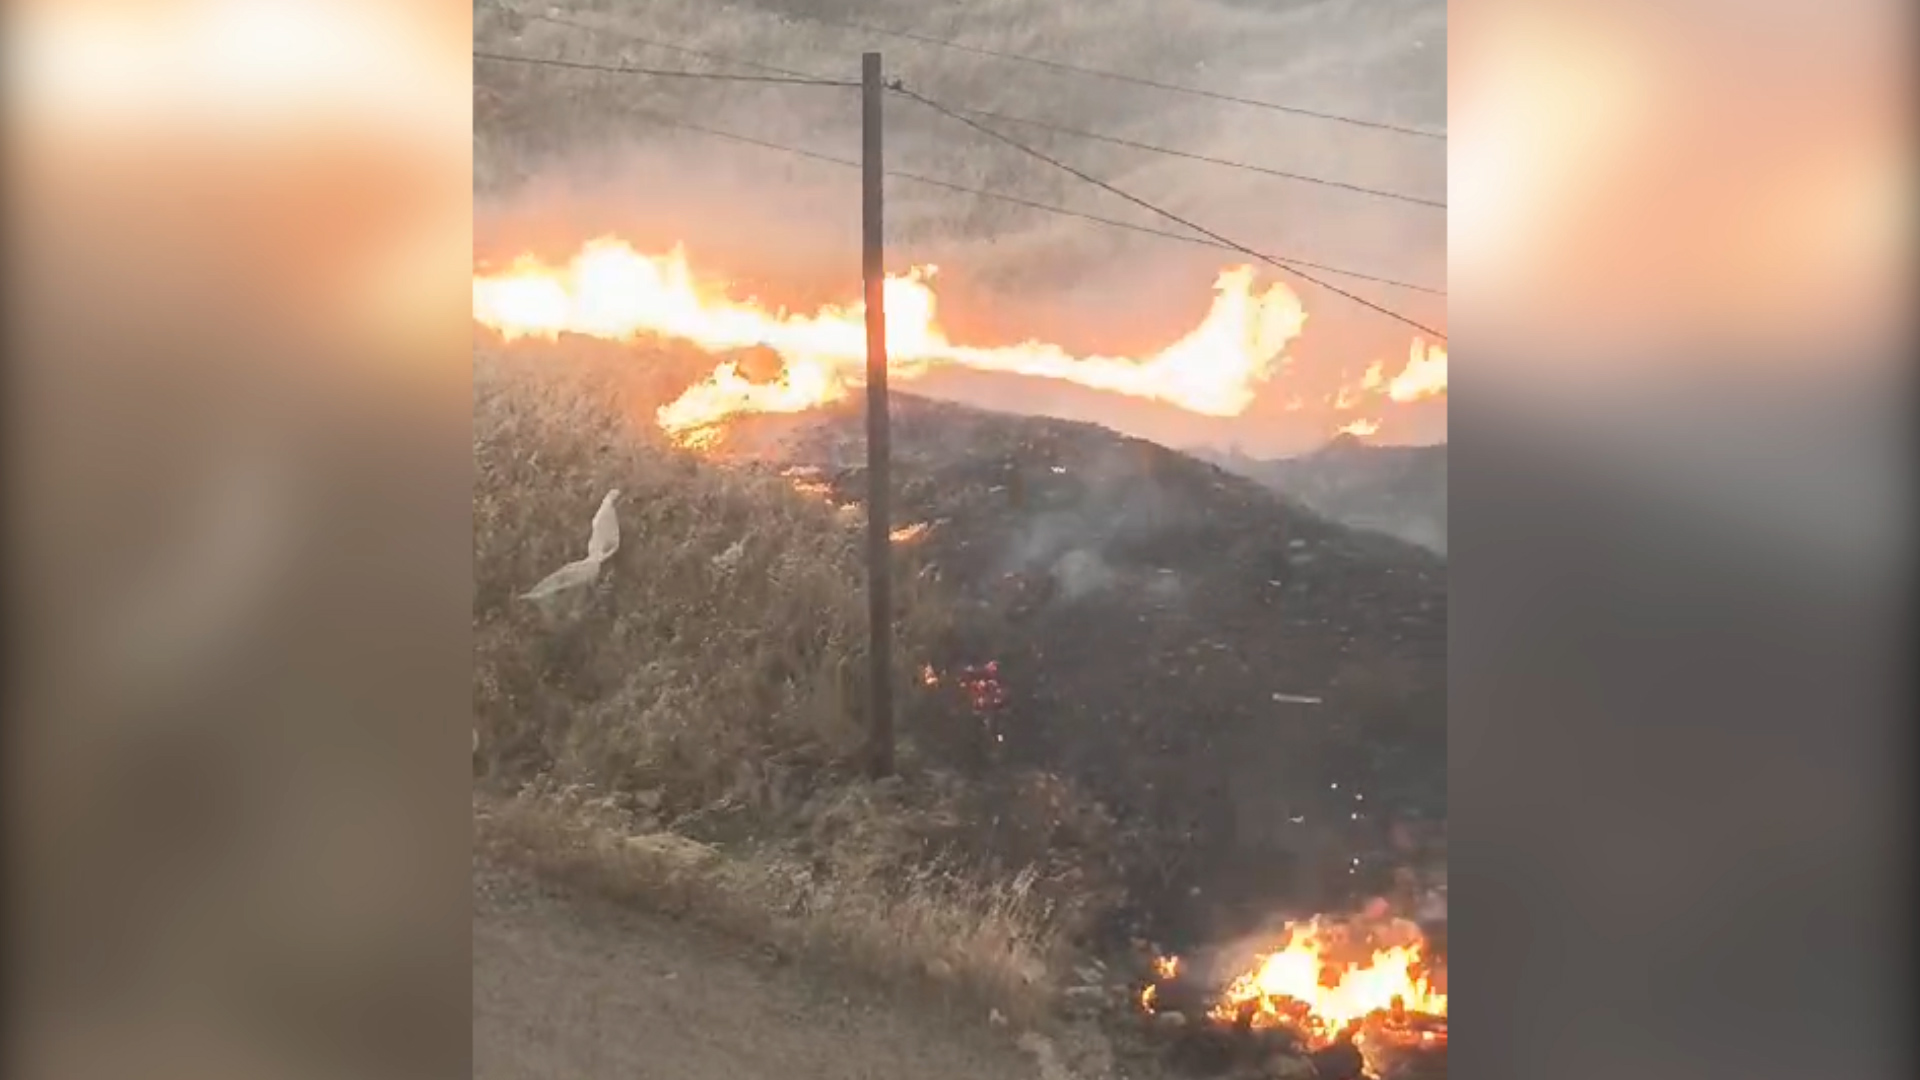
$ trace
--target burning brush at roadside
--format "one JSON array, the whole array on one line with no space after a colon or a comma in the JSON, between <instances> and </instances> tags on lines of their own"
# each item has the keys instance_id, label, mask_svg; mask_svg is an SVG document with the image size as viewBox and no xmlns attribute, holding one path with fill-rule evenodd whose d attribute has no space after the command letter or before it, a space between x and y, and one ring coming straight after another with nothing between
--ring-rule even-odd
<instances>
[{"instance_id":1,"label":"burning brush at roadside","mask_svg":"<svg viewBox=\"0 0 1920 1080\"><path fill-rule=\"evenodd\" d=\"M1404 919L1321 916L1285 924L1268 945L1204 966L1175 957L1157 957L1136 1001L1155 1028L1172 1034L1176 1048L1198 1072L1308 1080L1355 1080L1364 1076L1396 1080L1445 1075L1447 1008L1444 967L1436 963L1421 927Z\"/></svg>"}]
</instances>

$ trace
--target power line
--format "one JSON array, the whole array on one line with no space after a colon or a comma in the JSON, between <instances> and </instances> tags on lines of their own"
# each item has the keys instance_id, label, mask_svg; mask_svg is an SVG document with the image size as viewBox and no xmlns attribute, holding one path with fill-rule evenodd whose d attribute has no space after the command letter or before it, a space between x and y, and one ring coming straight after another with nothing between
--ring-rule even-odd
<instances>
[{"instance_id":1,"label":"power line","mask_svg":"<svg viewBox=\"0 0 1920 1080\"><path fill-rule=\"evenodd\" d=\"M775 84L850 87L859 85L853 81L765 75L740 75L633 67L621 65L610 65L550 58L521 56L475 51L473 55L475 59L619 74Z\"/></svg>"},{"instance_id":2,"label":"power line","mask_svg":"<svg viewBox=\"0 0 1920 1080\"><path fill-rule=\"evenodd\" d=\"M511 9L524 18L595 34L605 34L663 50L713 61L738 65L789 77L805 79L824 79L824 77L741 58L724 55L659 40L639 34L621 27L597 26L549 14L526 13Z\"/></svg>"},{"instance_id":3,"label":"power line","mask_svg":"<svg viewBox=\"0 0 1920 1080\"><path fill-rule=\"evenodd\" d=\"M1204 237L1164 230L1074 210L1020 197L911 174L888 171L888 176L1008 203L1110 227L1216 249L1244 253L1236 246ZM1446 291L1427 286L1295 258L1288 257L1281 261L1290 268L1301 267L1421 293L1444 297Z\"/></svg>"},{"instance_id":4,"label":"power line","mask_svg":"<svg viewBox=\"0 0 1920 1080\"><path fill-rule=\"evenodd\" d=\"M1171 148L1072 127L1045 120L957 106L957 110L973 116L1029 126L1059 134L1112 144L1136 150L1242 170L1278 178L1324 186L1407 203L1445 209L1446 202L1418 196ZM819 76L750 59L692 48L644 36L622 28L596 26L550 15L528 13L524 17L591 33L605 33L666 51L800 79L825 79Z\"/></svg>"},{"instance_id":5,"label":"power line","mask_svg":"<svg viewBox=\"0 0 1920 1080\"><path fill-rule=\"evenodd\" d=\"M890 89L977 131L1165 218L1211 238L1232 249L1292 273L1296 276L1414 328L1441 341L1447 340L1444 334L1409 317L1316 278L1283 261L1238 243L1025 145L1017 140L922 96L895 82Z\"/></svg>"},{"instance_id":6,"label":"power line","mask_svg":"<svg viewBox=\"0 0 1920 1080\"><path fill-rule=\"evenodd\" d=\"M1104 217L1017 196L910 173L888 169L886 177L998 201L1105 226L1181 242L1244 254L1245 250L1235 245L1199 236L1170 231ZM861 168L860 162L711 127L659 112L635 108L632 113L663 125L847 168ZM1303 267L1328 273L1441 297L1446 296L1445 290L1289 257L1278 262L1288 268Z\"/></svg>"},{"instance_id":7,"label":"power line","mask_svg":"<svg viewBox=\"0 0 1920 1080\"><path fill-rule=\"evenodd\" d=\"M970 108L956 107L955 111L978 117L1025 125L1066 135L1107 143L1158 154L1243 170L1290 180L1337 188L1372 196L1442 209L1447 208L1444 201L1293 172L1135 141L1115 136L1082 130L1047 121Z\"/></svg>"},{"instance_id":8,"label":"power line","mask_svg":"<svg viewBox=\"0 0 1920 1080\"><path fill-rule=\"evenodd\" d=\"M843 167L861 168L860 162L802 148L791 146L737 133L709 127L690 121L645 109L631 109L632 113L666 126L684 129L711 136L790 154ZM889 176L898 175L890 172Z\"/></svg>"},{"instance_id":9,"label":"power line","mask_svg":"<svg viewBox=\"0 0 1920 1080\"><path fill-rule=\"evenodd\" d=\"M1029 64L1084 76L1088 76L1337 123L1386 131L1444 142L1447 137L1445 133L1323 112L1290 105L1187 86L1160 82L1136 76L1089 68L1064 62L980 47L911 32L889 29L851 21L833 19L808 13L781 11L779 17L808 21L822 25L905 40L998 59Z\"/></svg>"},{"instance_id":10,"label":"power line","mask_svg":"<svg viewBox=\"0 0 1920 1080\"><path fill-rule=\"evenodd\" d=\"M1297 273L1303 268L1440 297L1446 296L1445 290L1297 258L1268 258L1178 219L1173 219L1205 235L1197 236L1109 218L1008 194L899 171L887 170L888 177L1124 230L1253 256ZM543 21L591 33L606 33L656 48L709 60L757 69L809 84L852 85L761 62L660 41L622 28L599 27L547 14L522 13L502 3L502 7L531 20ZM1109 141L1145 150L1274 173L1280 176L1418 202L1424 200L1313 177L1270 170L1086 132L1034 120L975 110L958 110L1018 123L1025 123L1096 140ZM661 124L849 168L859 168L859 162L709 127L648 110L637 109L632 111ZM1140 203L1162 216L1173 217L1155 207ZM1315 281L1338 294L1342 290ZM1013 144L1026 153L1038 153L1025 147ZM1089 177L1080 178L1105 186ZM1042 156L1050 164L1060 164ZM1133 201L1131 196L1115 191ZM1365 304L1359 297L1349 297Z\"/></svg>"}]
</instances>

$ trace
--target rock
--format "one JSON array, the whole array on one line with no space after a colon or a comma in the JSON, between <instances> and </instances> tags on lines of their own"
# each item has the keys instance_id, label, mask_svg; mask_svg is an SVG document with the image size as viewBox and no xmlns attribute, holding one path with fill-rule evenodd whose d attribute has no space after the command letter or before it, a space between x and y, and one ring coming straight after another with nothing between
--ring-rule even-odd
<instances>
[{"instance_id":1,"label":"rock","mask_svg":"<svg viewBox=\"0 0 1920 1080\"><path fill-rule=\"evenodd\" d=\"M1165 1011L1152 1014L1151 1023L1155 1029L1168 1033L1177 1032L1184 1029L1188 1023L1188 1019L1185 1013L1178 1011Z\"/></svg>"},{"instance_id":2,"label":"rock","mask_svg":"<svg viewBox=\"0 0 1920 1080\"><path fill-rule=\"evenodd\" d=\"M1311 1074L1317 1080L1357 1080L1364 1074L1365 1062L1357 1048L1351 1042L1339 1042L1307 1056L1313 1070Z\"/></svg>"}]
</instances>

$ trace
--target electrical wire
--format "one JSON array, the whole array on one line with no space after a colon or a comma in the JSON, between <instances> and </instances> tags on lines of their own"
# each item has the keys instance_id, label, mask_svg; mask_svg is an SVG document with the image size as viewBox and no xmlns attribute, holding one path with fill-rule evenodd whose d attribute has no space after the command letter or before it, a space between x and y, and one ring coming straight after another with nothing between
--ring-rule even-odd
<instances>
[{"instance_id":1,"label":"electrical wire","mask_svg":"<svg viewBox=\"0 0 1920 1080\"><path fill-rule=\"evenodd\" d=\"M1233 244L1195 235L1174 232L1104 217L1017 196L901 171L886 170L885 177L997 201L1118 229L1196 245L1245 254L1245 249ZM652 110L632 108L631 113L659 124L851 169L861 168L861 162L708 126ZM1441 297L1447 294L1441 289L1287 256L1277 264L1289 269L1303 267L1331 274Z\"/></svg>"},{"instance_id":2,"label":"electrical wire","mask_svg":"<svg viewBox=\"0 0 1920 1080\"><path fill-rule=\"evenodd\" d=\"M1131 75L1079 66L1061 61L975 46L922 34L800 12L780 11L778 17L809 22L857 32L895 38L967 53L1043 67L1066 73L1098 78L1337 123L1444 142L1447 137L1445 133L1329 113L1286 104L1153 80Z\"/></svg>"},{"instance_id":3,"label":"electrical wire","mask_svg":"<svg viewBox=\"0 0 1920 1080\"><path fill-rule=\"evenodd\" d=\"M1214 240L1223 246L1287 271L1300 278L1442 341L1446 340L1445 334L1410 317L1307 274L1294 265L1241 244L1030 147L1017 140L912 91L896 80L888 88L968 127L1134 204Z\"/></svg>"},{"instance_id":4,"label":"electrical wire","mask_svg":"<svg viewBox=\"0 0 1920 1080\"><path fill-rule=\"evenodd\" d=\"M848 80L832 80L765 75L738 75L600 64L554 58L520 56L487 52L477 50L472 54L476 60L482 60L618 74L740 82L843 87L857 87L859 83Z\"/></svg>"}]
</instances>

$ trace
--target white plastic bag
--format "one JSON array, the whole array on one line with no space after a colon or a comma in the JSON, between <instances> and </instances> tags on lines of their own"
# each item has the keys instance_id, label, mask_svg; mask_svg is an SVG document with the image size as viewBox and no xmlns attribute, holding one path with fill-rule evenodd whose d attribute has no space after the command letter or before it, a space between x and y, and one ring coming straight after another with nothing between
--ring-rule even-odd
<instances>
[{"instance_id":1,"label":"white plastic bag","mask_svg":"<svg viewBox=\"0 0 1920 1080\"><path fill-rule=\"evenodd\" d=\"M522 599L539 600L589 584L596 580L603 564L618 550L620 541L618 521L615 506L619 491L615 488L607 493L593 517L585 558L567 564L548 576L522 595Z\"/></svg>"}]
</instances>

